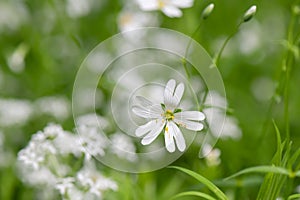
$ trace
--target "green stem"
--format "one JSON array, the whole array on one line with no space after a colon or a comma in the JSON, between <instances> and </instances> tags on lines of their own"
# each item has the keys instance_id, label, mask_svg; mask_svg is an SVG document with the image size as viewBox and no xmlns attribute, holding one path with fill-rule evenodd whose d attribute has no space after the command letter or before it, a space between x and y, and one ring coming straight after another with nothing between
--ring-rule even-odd
<instances>
[{"instance_id":1,"label":"green stem","mask_svg":"<svg viewBox=\"0 0 300 200\"><path fill-rule=\"evenodd\" d=\"M221 47L218 53L215 55L214 60L213 59L215 65L218 66L220 58L225 48L232 37L238 32L240 27L243 23L243 21L240 21L233 33L228 36Z\"/></svg>"},{"instance_id":2,"label":"green stem","mask_svg":"<svg viewBox=\"0 0 300 200\"><path fill-rule=\"evenodd\" d=\"M184 57L182 63L183 61L183 66L188 80L190 83L190 77L191 79L187 66L187 60L186 60L188 53L190 47L195 36L200 29L202 24L202 20L201 20L199 25L196 29L191 36L186 48ZM196 95L194 95L194 99L197 105L197 109L200 110L200 106ZM190 84L189 85L190 91L192 91L192 88Z\"/></svg>"},{"instance_id":3,"label":"green stem","mask_svg":"<svg viewBox=\"0 0 300 200\"><path fill-rule=\"evenodd\" d=\"M285 124L286 138L288 142L290 139L290 135L289 116L289 97L290 75L292 64L293 56L291 55L290 57L290 51L289 49L285 50L287 51L286 56L284 60L285 61L282 69L285 73L286 83L285 81L284 92L284 122ZM288 43L289 45L293 43L293 35L295 23L295 17L296 17L294 13L292 13L292 15L290 23L288 30Z\"/></svg>"}]
</instances>

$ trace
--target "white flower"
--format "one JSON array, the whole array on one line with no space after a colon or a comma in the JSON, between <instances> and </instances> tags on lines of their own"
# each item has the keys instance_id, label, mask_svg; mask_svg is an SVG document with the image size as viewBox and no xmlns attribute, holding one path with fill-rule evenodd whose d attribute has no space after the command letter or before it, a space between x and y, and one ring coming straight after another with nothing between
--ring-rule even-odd
<instances>
[{"instance_id":1,"label":"white flower","mask_svg":"<svg viewBox=\"0 0 300 200\"><path fill-rule=\"evenodd\" d=\"M129 10L126 9L121 12L118 17L118 25L120 30L123 31L130 31L139 28L149 26L156 26L158 23L157 17L149 13L133 11Z\"/></svg>"},{"instance_id":2,"label":"white flower","mask_svg":"<svg viewBox=\"0 0 300 200\"><path fill-rule=\"evenodd\" d=\"M213 147L209 144L204 144L203 148L202 149L202 153L204 157L205 155L206 164L209 166L216 166L220 164L221 162L221 161L220 157L221 153L220 149L217 148L213 149Z\"/></svg>"},{"instance_id":3,"label":"white flower","mask_svg":"<svg viewBox=\"0 0 300 200\"><path fill-rule=\"evenodd\" d=\"M133 106L132 110L135 114L139 116L150 120L149 122L137 128L135 132L136 136L140 137L144 136L141 142L143 145L147 145L153 142L164 129L165 146L169 152L175 152L175 141L179 151L183 152L186 148L185 140L178 126L183 127L187 129L195 131L199 131L203 129L203 124L198 122L205 119L204 113L197 111L182 111L178 108L179 104L184 92L184 83L179 83L176 88L176 81L172 79L168 81L168 82L165 88L163 98L164 96L164 104L155 104L140 96L135 97L140 103L140 105Z\"/></svg>"},{"instance_id":4,"label":"white flower","mask_svg":"<svg viewBox=\"0 0 300 200\"><path fill-rule=\"evenodd\" d=\"M82 170L78 172L77 177L77 178L79 182L82 186L87 187L88 191L89 192L97 196L97 197L101 197L103 191L111 189L112 190L116 191L118 188L117 184L112 180L103 176L101 173L96 170L94 165L85 165L85 166Z\"/></svg>"},{"instance_id":5,"label":"white flower","mask_svg":"<svg viewBox=\"0 0 300 200\"><path fill-rule=\"evenodd\" d=\"M127 159L129 161L135 161L137 158L136 153L135 155L136 150L135 146L130 138L130 137L127 136L121 133L116 133L111 136L112 150L112 152L116 154L118 157Z\"/></svg>"},{"instance_id":6,"label":"white flower","mask_svg":"<svg viewBox=\"0 0 300 200\"><path fill-rule=\"evenodd\" d=\"M59 191L61 195L65 195L67 191L74 187L75 178L73 177L65 177L67 178L62 178L58 180L55 186L56 189L59 190Z\"/></svg>"},{"instance_id":7,"label":"white flower","mask_svg":"<svg viewBox=\"0 0 300 200\"><path fill-rule=\"evenodd\" d=\"M31 103L25 100L9 99L0 99L0 126L4 126L21 125L25 124L30 118L33 112L33 109Z\"/></svg>"},{"instance_id":8,"label":"white flower","mask_svg":"<svg viewBox=\"0 0 300 200\"><path fill-rule=\"evenodd\" d=\"M78 127L77 132L78 132L80 137L79 140L81 147L81 151L86 154L86 159L89 160L91 159L91 156L104 156L105 154L105 149L107 146L107 140L97 127L90 127L82 125Z\"/></svg>"},{"instance_id":9,"label":"white flower","mask_svg":"<svg viewBox=\"0 0 300 200\"><path fill-rule=\"evenodd\" d=\"M18 160L22 161L25 165L29 166L36 170L39 169L40 165L44 160L44 153L40 151L39 152L37 146L35 143L31 142L30 142L28 146L26 148L21 150L18 154Z\"/></svg>"},{"instance_id":10,"label":"white flower","mask_svg":"<svg viewBox=\"0 0 300 200\"><path fill-rule=\"evenodd\" d=\"M66 10L68 14L71 18L78 18L87 15L91 11L93 2L92 0L67 0Z\"/></svg>"},{"instance_id":11,"label":"white flower","mask_svg":"<svg viewBox=\"0 0 300 200\"><path fill-rule=\"evenodd\" d=\"M39 112L40 113L52 116L59 120L64 120L69 116L70 112L70 103L66 98L62 97L48 96L50 97L43 97L37 100L36 103L35 103Z\"/></svg>"},{"instance_id":12,"label":"white flower","mask_svg":"<svg viewBox=\"0 0 300 200\"><path fill-rule=\"evenodd\" d=\"M182 15L182 11L178 8L188 8L193 6L193 0L137 0L137 2L142 10L147 11L160 10L166 15L170 17L181 17Z\"/></svg>"}]
</instances>

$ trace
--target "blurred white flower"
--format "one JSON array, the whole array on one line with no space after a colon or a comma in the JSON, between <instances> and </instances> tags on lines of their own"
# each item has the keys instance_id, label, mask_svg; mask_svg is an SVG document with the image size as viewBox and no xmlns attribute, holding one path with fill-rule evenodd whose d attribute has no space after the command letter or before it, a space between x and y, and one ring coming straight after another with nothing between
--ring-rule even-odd
<instances>
[{"instance_id":1,"label":"blurred white flower","mask_svg":"<svg viewBox=\"0 0 300 200\"><path fill-rule=\"evenodd\" d=\"M64 131L61 126L54 124L50 124L42 130L44 131L40 131L33 135L28 145L18 153L18 160L22 162L25 165L31 167L36 170L40 168L41 164L46 160L46 156L49 155L60 154L64 155L68 153L73 153L76 157L80 152L80 148L76 144L77 139L73 137L69 136L70 133Z\"/></svg>"},{"instance_id":2,"label":"blurred white flower","mask_svg":"<svg viewBox=\"0 0 300 200\"><path fill-rule=\"evenodd\" d=\"M61 195L65 195L70 189L74 187L75 178L73 177L65 177L67 178L62 178L58 179L56 184L55 187L59 192Z\"/></svg>"},{"instance_id":3,"label":"blurred white flower","mask_svg":"<svg viewBox=\"0 0 300 200\"><path fill-rule=\"evenodd\" d=\"M62 97L59 97L51 96L49 97L43 97L38 99L35 103L35 104L37 107L39 113L49 115L59 120L65 120L70 114L70 103L66 98Z\"/></svg>"},{"instance_id":4,"label":"blurred white flower","mask_svg":"<svg viewBox=\"0 0 300 200\"><path fill-rule=\"evenodd\" d=\"M188 8L193 6L193 0L137 0L137 2L142 10L147 11L160 10L166 15L169 17L181 17L182 15L182 11L178 8Z\"/></svg>"},{"instance_id":5,"label":"blurred white flower","mask_svg":"<svg viewBox=\"0 0 300 200\"><path fill-rule=\"evenodd\" d=\"M259 101L265 102L270 100L274 94L276 89L276 85L274 81L271 78L267 77L258 77L252 81L251 88L252 93L255 98Z\"/></svg>"},{"instance_id":6,"label":"blurred white flower","mask_svg":"<svg viewBox=\"0 0 300 200\"><path fill-rule=\"evenodd\" d=\"M22 1L1 1L0 4L0 33L6 31L15 31L22 24L28 19L28 11L27 11L25 6L22 3Z\"/></svg>"},{"instance_id":7,"label":"blurred white flower","mask_svg":"<svg viewBox=\"0 0 300 200\"><path fill-rule=\"evenodd\" d=\"M66 10L68 14L71 18L78 18L87 15L91 11L93 4L93 0L67 0L66 9Z\"/></svg>"},{"instance_id":8,"label":"blurred white flower","mask_svg":"<svg viewBox=\"0 0 300 200\"><path fill-rule=\"evenodd\" d=\"M103 197L102 196L102 192L106 191L107 190L112 190L116 191L118 189L118 185L112 180L103 176L100 172L96 170L95 166L91 164L87 165L85 165L85 167L77 173L77 179L81 185L87 188L88 192L89 192L95 195L99 198Z\"/></svg>"},{"instance_id":9,"label":"blurred white flower","mask_svg":"<svg viewBox=\"0 0 300 200\"><path fill-rule=\"evenodd\" d=\"M168 81L168 82L165 88L164 95L164 104L154 104L148 100L141 96L137 96L136 99L140 105L133 106L132 111L137 115L143 118L150 119L149 122L137 128L135 132L136 136L140 137L144 136L141 142L143 145L147 145L153 142L164 129L165 146L169 152L175 152L175 146L174 137L179 151L184 151L186 147L185 140L180 129L179 130L178 125L187 129L195 131L199 131L203 129L203 124L198 122L205 119L204 113L197 111L182 111L178 108L179 104L184 92L184 85L185 84L181 83L176 86L176 81L172 79Z\"/></svg>"},{"instance_id":10,"label":"blurred white flower","mask_svg":"<svg viewBox=\"0 0 300 200\"><path fill-rule=\"evenodd\" d=\"M103 117L93 113L88 114L82 115L77 118L76 119L77 125L81 126L96 127L101 127L99 128L104 129L108 128L109 124L109 123L106 118Z\"/></svg>"},{"instance_id":11,"label":"blurred white flower","mask_svg":"<svg viewBox=\"0 0 300 200\"><path fill-rule=\"evenodd\" d=\"M226 115L227 103L226 99L219 94L213 91L212 91L207 94L207 97L204 103L204 107L203 111L205 114L209 128L209 130L214 137L219 137L225 139L227 138L238 139L242 136L242 132L239 127L236 119L234 117Z\"/></svg>"},{"instance_id":12,"label":"blurred white flower","mask_svg":"<svg viewBox=\"0 0 300 200\"><path fill-rule=\"evenodd\" d=\"M33 109L31 103L25 100L9 99L0 99L0 127L5 127L15 125L22 125L26 123L30 118L33 112Z\"/></svg>"},{"instance_id":13,"label":"blurred white flower","mask_svg":"<svg viewBox=\"0 0 300 200\"><path fill-rule=\"evenodd\" d=\"M27 44L21 43L11 54L7 59L8 65L11 70L16 73L19 73L23 71L25 66L25 62L24 60L29 49L30 48L26 45Z\"/></svg>"},{"instance_id":14,"label":"blurred white flower","mask_svg":"<svg viewBox=\"0 0 300 200\"><path fill-rule=\"evenodd\" d=\"M214 148L209 144L204 144L204 146L202 148L202 155L205 157L206 163L208 166L216 166L220 164L221 162L221 161L220 157L221 153L220 149L216 148Z\"/></svg>"},{"instance_id":15,"label":"blurred white flower","mask_svg":"<svg viewBox=\"0 0 300 200\"><path fill-rule=\"evenodd\" d=\"M118 157L127 159L129 161L135 161L137 158L136 153L135 155L136 149L136 148L133 142L130 137L129 137L124 134L120 133L116 133L111 136L112 150L112 152L118 156Z\"/></svg>"},{"instance_id":16,"label":"blurred white flower","mask_svg":"<svg viewBox=\"0 0 300 200\"><path fill-rule=\"evenodd\" d=\"M35 169L29 168L25 166L21 163L18 163L18 169L20 173L22 181L32 186L39 186L37 187L46 186L50 187L54 186L57 181L57 179L53 173L46 167L42 167L38 169Z\"/></svg>"},{"instance_id":17,"label":"blurred white flower","mask_svg":"<svg viewBox=\"0 0 300 200\"><path fill-rule=\"evenodd\" d=\"M118 19L118 25L120 30L123 31L130 31L138 28L150 26L157 26L158 24L158 22L157 17L149 13L140 12L138 11L128 10L124 10L119 14Z\"/></svg>"},{"instance_id":18,"label":"blurred white flower","mask_svg":"<svg viewBox=\"0 0 300 200\"><path fill-rule=\"evenodd\" d=\"M44 153L44 152L39 151L38 147L37 146L34 142L30 142L26 148L21 150L18 154L18 160L24 163L24 165L29 166L36 170L39 169L41 163L45 160Z\"/></svg>"},{"instance_id":19,"label":"blurred white flower","mask_svg":"<svg viewBox=\"0 0 300 200\"><path fill-rule=\"evenodd\" d=\"M88 160L90 160L92 156L104 156L105 154L105 148L107 147L108 143L107 139L101 131L96 127L90 127L82 125L76 129L76 130L79 135L79 140L81 151L85 153L87 161Z\"/></svg>"}]
</instances>

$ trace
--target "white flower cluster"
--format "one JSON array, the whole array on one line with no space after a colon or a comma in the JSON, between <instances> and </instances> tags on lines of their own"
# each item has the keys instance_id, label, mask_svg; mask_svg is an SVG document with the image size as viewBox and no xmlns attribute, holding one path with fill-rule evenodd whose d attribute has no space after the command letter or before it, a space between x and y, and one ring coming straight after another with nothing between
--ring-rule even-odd
<instances>
[{"instance_id":1,"label":"white flower cluster","mask_svg":"<svg viewBox=\"0 0 300 200\"><path fill-rule=\"evenodd\" d=\"M18 160L23 181L37 187L40 186L47 186L48 188L57 189L58 191L64 199L98 199L102 197L102 192L108 190L117 190L118 188L116 183L112 180L103 176L89 160L83 159L84 155L89 157L91 152L87 153L81 146L80 138L83 138L85 145L92 146L96 150L96 142L101 149L102 147L96 137L97 133L92 130L93 137L89 138L88 139L64 130L60 125L50 124L41 131L33 135L28 145L18 153ZM70 164L70 156L73 157L73 160L77 165ZM96 151L92 153L98 153L103 151ZM81 168L82 169L78 170L78 163Z\"/></svg>"},{"instance_id":2,"label":"white flower cluster","mask_svg":"<svg viewBox=\"0 0 300 200\"><path fill-rule=\"evenodd\" d=\"M45 97L40 98L33 102L27 100L17 99L8 99L0 98L0 127L9 127L18 125L19 126L25 125L29 120L45 115L51 116L56 119L61 121L67 119L70 115L70 103L67 99L63 97L53 96Z\"/></svg>"}]
</instances>

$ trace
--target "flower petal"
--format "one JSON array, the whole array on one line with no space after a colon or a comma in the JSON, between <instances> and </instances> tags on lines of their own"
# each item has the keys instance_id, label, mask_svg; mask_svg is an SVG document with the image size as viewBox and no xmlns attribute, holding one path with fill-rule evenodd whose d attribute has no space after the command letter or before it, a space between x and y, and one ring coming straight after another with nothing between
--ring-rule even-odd
<instances>
[{"instance_id":1,"label":"flower petal","mask_svg":"<svg viewBox=\"0 0 300 200\"><path fill-rule=\"evenodd\" d=\"M157 0L137 0L137 2L139 5L141 9L141 10L148 11L157 10L159 9L159 5Z\"/></svg>"},{"instance_id":2,"label":"flower petal","mask_svg":"<svg viewBox=\"0 0 300 200\"><path fill-rule=\"evenodd\" d=\"M166 149L171 153L175 151L175 145L173 137L174 135L174 131L172 127L170 127L170 122L168 122L166 126L164 136Z\"/></svg>"},{"instance_id":3,"label":"flower petal","mask_svg":"<svg viewBox=\"0 0 300 200\"><path fill-rule=\"evenodd\" d=\"M185 140L182 134L182 133L178 127L175 123L171 121L170 123L169 121L170 131L173 130L173 134L175 139L178 150L182 152L186 149L186 145Z\"/></svg>"},{"instance_id":4,"label":"flower petal","mask_svg":"<svg viewBox=\"0 0 300 200\"><path fill-rule=\"evenodd\" d=\"M154 104L152 102L145 98L141 96L136 96L134 100L135 104L140 105L144 107L152 106Z\"/></svg>"},{"instance_id":5,"label":"flower petal","mask_svg":"<svg viewBox=\"0 0 300 200\"><path fill-rule=\"evenodd\" d=\"M171 5L168 5L162 8L162 12L169 17L173 18L174 17L181 17L182 15L182 11L176 7Z\"/></svg>"},{"instance_id":6,"label":"flower petal","mask_svg":"<svg viewBox=\"0 0 300 200\"><path fill-rule=\"evenodd\" d=\"M161 132L164 127L165 123L165 119L164 121L161 117L160 119L155 120L155 124L156 123L151 132L146 135L142 140L141 142L143 145L147 145L153 142L158 136Z\"/></svg>"},{"instance_id":7,"label":"flower petal","mask_svg":"<svg viewBox=\"0 0 300 200\"><path fill-rule=\"evenodd\" d=\"M202 123L199 122L186 120L178 119L175 118L174 121L180 126L190 130L197 131L201 131L203 128L204 127Z\"/></svg>"},{"instance_id":8,"label":"flower petal","mask_svg":"<svg viewBox=\"0 0 300 200\"><path fill-rule=\"evenodd\" d=\"M184 91L184 84L182 83L180 83L176 88L173 98L173 103L176 108L179 104L183 95Z\"/></svg>"},{"instance_id":9,"label":"flower petal","mask_svg":"<svg viewBox=\"0 0 300 200\"><path fill-rule=\"evenodd\" d=\"M164 93L164 103L167 107L167 105L172 105L173 103L173 95L176 85L176 83L174 79L170 79L172 80L169 80L165 88Z\"/></svg>"},{"instance_id":10,"label":"flower petal","mask_svg":"<svg viewBox=\"0 0 300 200\"><path fill-rule=\"evenodd\" d=\"M132 110L136 115L141 117L144 118L148 119L155 118L160 118L163 111L162 110L160 106L161 105L154 105L150 107L133 106Z\"/></svg>"},{"instance_id":11,"label":"flower petal","mask_svg":"<svg viewBox=\"0 0 300 200\"><path fill-rule=\"evenodd\" d=\"M156 123L155 120L152 120L150 121L145 124L140 126L136 129L135 134L137 137L140 137L151 131L152 128L155 124Z\"/></svg>"},{"instance_id":12,"label":"flower petal","mask_svg":"<svg viewBox=\"0 0 300 200\"><path fill-rule=\"evenodd\" d=\"M193 0L172 0L172 4L177 7L182 8L188 8L193 6Z\"/></svg>"},{"instance_id":13,"label":"flower petal","mask_svg":"<svg viewBox=\"0 0 300 200\"><path fill-rule=\"evenodd\" d=\"M180 120L191 120L200 121L205 119L205 117L204 113L203 113L199 111L184 111L182 112L176 113L174 114L175 118L179 119Z\"/></svg>"}]
</instances>

